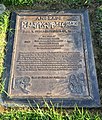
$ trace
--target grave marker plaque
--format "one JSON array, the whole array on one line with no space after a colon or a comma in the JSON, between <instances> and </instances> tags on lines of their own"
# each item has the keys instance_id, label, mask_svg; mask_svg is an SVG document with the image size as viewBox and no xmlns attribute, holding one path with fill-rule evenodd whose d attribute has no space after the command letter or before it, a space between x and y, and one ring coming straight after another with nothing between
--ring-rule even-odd
<instances>
[{"instance_id":1,"label":"grave marker plaque","mask_svg":"<svg viewBox=\"0 0 102 120\"><path fill-rule=\"evenodd\" d=\"M23 11L17 12L12 14L11 27L14 31L10 34L8 44L8 49L6 62L6 82L5 89L9 96L3 95L7 104L11 104L15 103L20 104L29 105L29 101L34 107L38 102L42 107L44 104L44 100L48 102L52 101L53 105L58 103L64 107L72 107L76 105L86 107L98 107L100 103L99 102L99 98L97 82L95 69L94 58L92 49L92 45L90 37L90 31L89 27L87 11L81 10L83 11L72 10L74 11L49 12L41 11L35 11L29 12Z\"/></svg>"}]
</instances>

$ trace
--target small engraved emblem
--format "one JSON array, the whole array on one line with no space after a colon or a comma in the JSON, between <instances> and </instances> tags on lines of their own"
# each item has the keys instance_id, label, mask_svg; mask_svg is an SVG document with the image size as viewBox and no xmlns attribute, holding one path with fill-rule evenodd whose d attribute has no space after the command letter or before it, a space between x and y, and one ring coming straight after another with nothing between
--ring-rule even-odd
<instances>
[{"instance_id":1,"label":"small engraved emblem","mask_svg":"<svg viewBox=\"0 0 102 120\"><path fill-rule=\"evenodd\" d=\"M27 90L27 87L31 85L30 82L30 77L24 76L26 77L17 77L15 80L15 87L13 88L18 89L19 89L23 92L27 94L31 91Z\"/></svg>"},{"instance_id":2,"label":"small engraved emblem","mask_svg":"<svg viewBox=\"0 0 102 120\"><path fill-rule=\"evenodd\" d=\"M78 94L84 94L85 90L86 92L85 85L85 80L84 75L85 74L81 73L77 75L72 74L69 78L69 91L70 89L71 93Z\"/></svg>"}]
</instances>

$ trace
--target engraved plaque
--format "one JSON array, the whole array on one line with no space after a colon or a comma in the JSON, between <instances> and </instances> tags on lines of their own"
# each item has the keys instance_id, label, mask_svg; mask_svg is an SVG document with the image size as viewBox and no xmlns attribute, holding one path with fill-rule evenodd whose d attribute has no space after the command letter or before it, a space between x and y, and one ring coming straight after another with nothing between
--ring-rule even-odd
<instances>
[{"instance_id":1,"label":"engraved plaque","mask_svg":"<svg viewBox=\"0 0 102 120\"><path fill-rule=\"evenodd\" d=\"M79 11L75 10L75 11L48 12L42 11L35 11L29 12L23 11L17 12L12 14L11 27L13 31L9 36L8 49L7 58L5 63L7 68L6 71L6 83L5 88L8 94L5 98L6 103L13 103L29 105L29 102L35 106L35 102L40 104L42 107L44 103L43 99L49 103L51 100L54 105L58 103L64 107L72 107L76 105L86 107L99 107L99 98L97 82L95 70L94 58L92 49L92 45L90 37L90 31L89 27L87 11Z\"/></svg>"}]
</instances>

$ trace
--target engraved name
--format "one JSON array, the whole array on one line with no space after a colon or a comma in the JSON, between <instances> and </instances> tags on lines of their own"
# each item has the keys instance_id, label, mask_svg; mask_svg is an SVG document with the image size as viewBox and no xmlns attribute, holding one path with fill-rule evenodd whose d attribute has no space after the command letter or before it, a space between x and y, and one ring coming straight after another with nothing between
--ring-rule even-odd
<instances>
[{"instance_id":1,"label":"engraved name","mask_svg":"<svg viewBox=\"0 0 102 120\"><path fill-rule=\"evenodd\" d=\"M61 16L39 16L35 19L38 20L61 20Z\"/></svg>"},{"instance_id":2,"label":"engraved name","mask_svg":"<svg viewBox=\"0 0 102 120\"><path fill-rule=\"evenodd\" d=\"M40 21L42 22L36 22L30 21L24 20L26 21L21 21L21 29L50 29L59 28L63 28L71 26L75 27L73 26L78 26L78 21L68 21L62 22L54 21L50 22L44 21L45 22Z\"/></svg>"}]
</instances>

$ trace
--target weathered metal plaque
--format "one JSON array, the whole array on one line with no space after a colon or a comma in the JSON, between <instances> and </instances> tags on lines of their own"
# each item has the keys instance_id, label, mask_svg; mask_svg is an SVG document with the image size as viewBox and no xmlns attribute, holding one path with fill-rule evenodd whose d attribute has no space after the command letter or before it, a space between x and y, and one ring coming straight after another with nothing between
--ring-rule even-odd
<instances>
[{"instance_id":1,"label":"weathered metal plaque","mask_svg":"<svg viewBox=\"0 0 102 120\"><path fill-rule=\"evenodd\" d=\"M30 12L17 12L12 14L11 27L15 31L9 35L9 41L6 65L7 68L6 73L6 83L5 87L8 94L5 98L6 103L13 103L29 105L29 101L34 107L38 102L42 107L44 104L44 100L48 102L48 104L51 100L53 104L58 104L64 107L72 107L76 105L86 107L99 107L99 98L98 89L95 70L94 58L92 49L92 45L90 37L90 31L89 27L87 11L73 11L50 12L40 11L42 12L36 11Z\"/></svg>"}]
</instances>

